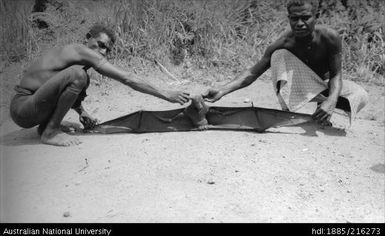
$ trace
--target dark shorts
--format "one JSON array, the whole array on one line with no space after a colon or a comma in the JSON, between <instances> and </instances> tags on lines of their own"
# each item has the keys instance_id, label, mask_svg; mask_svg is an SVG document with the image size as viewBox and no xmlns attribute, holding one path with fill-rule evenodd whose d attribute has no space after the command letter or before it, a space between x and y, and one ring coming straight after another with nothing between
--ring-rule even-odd
<instances>
[{"instance_id":1,"label":"dark shorts","mask_svg":"<svg viewBox=\"0 0 385 236\"><path fill-rule=\"evenodd\" d=\"M10 113L11 117L16 124L24 128L29 128L34 126L37 125L33 118L37 116L38 111L37 111L33 97L34 92L20 87L21 86L16 86L15 88L16 94L13 98L11 102L10 109Z\"/></svg>"},{"instance_id":2,"label":"dark shorts","mask_svg":"<svg viewBox=\"0 0 385 236\"><path fill-rule=\"evenodd\" d=\"M10 115L14 122L21 127L26 128L30 128L47 122L49 118L50 118L56 107L57 102L61 94L67 87L70 82L73 78L74 72L74 68L68 68L65 70L61 71L44 84L37 90L33 91L17 86L15 88L16 93L11 102L10 109ZM78 97L72 107L78 107L87 95L86 90L89 85L89 78L87 78L87 85L83 90L77 91Z\"/></svg>"}]
</instances>

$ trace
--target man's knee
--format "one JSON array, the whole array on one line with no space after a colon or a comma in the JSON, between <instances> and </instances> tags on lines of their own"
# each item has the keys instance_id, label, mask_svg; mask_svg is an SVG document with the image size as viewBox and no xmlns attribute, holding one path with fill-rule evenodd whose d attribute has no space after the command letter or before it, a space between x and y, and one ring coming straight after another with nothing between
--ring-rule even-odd
<instances>
[{"instance_id":1,"label":"man's knee","mask_svg":"<svg viewBox=\"0 0 385 236\"><path fill-rule=\"evenodd\" d=\"M69 87L75 90L75 92L79 93L85 88L88 86L88 76L85 70L81 68L75 67L77 68L72 68L71 74L71 78L70 82Z\"/></svg>"},{"instance_id":2,"label":"man's knee","mask_svg":"<svg viewBox=\"0 0 385 236\"><path fill-rule=\"evenodd\" d=\"M277 61L278 58L285 58L289 55L292 55L288 50L284 49L277 49L279 50L275 50L272 54L271 59L272 62Z\"/></svg>"},{"instance_id":3,"label":"man's knee","mask_svg":"<svg viewBox=\"0 0 385 236\"><path fill-rule=\"evenodd\" d=\"M360 98L360 102L357 108L358 112L360 110L368 104L369 100L369 95L367 91L362 87L357 91L356 90L357 95L355 96L358 96Z\"/></svg>"},{"instance_id":4,"label":"man's knee","mask_svg":"<svg viewBox=\"0 0 385 236\"><path fill-rule=\"evenodd\" d=\"M362 87L361 86L361 90L359 92L360 96L365 100L367 101L369 97L369 95L367 91Z\"/></svg>"}]
</instances>

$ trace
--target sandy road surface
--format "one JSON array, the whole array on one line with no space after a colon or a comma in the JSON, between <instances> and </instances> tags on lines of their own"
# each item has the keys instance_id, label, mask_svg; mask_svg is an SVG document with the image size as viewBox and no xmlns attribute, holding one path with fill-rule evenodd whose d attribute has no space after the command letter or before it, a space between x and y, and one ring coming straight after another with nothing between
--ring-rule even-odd
<instances>
[{"instance_id":1,"label":"sandy road surface","mask_svg":"<svg viewBox=\"0 0 385 236\"><path fill-rule=\"evenodd\" d=\"M371 103L358 116L352 127L348 127L348 120L338 115L333 116L334 128L316 130L312 127L298 127L271 129L264 133L217 131L137 134L94 135L75 134L83 143L78 146L64 148L45 145L40 143L35 129L22 129L13 124L6 116L1 126L0 142L1 154L1 222L385 222L384 143L384 89L372 86L365 86L371 97ZM179 106L121 87L115 81L103 85L91 86L86 104L91 114L104 121L142 109L149 110L175 109ZM254 106L279 108L270 83L262 80L240 91L234 92L214 105L239 106L250 106L242 102L247 98L254 102ZM72 112L64 119L68 122L77 122L76 115ZM191 90L200 91L203 87L186 84ZM311 112L314 106L310 104L301 111Z\"/></svg>"}]
</instances>

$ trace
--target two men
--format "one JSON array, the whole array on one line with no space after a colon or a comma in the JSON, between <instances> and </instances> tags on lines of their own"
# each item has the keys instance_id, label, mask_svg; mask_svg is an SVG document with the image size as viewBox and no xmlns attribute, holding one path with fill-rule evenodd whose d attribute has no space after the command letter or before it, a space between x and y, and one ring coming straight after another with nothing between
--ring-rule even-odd
<instances>
[{"instance_id":1,"label":"two men","mask_svg":"<svg viewBox=\"0 0 385 236\"><path fill-rule=\"evenodd\" d=\"M94 25L86 36L86 45L76 44L72 44L51 49L44 55L36 60L25 72L21 80L19 85L15 87L16 93L11 102L10 111L11 116L15 123L24 128L30 128L38 125L38 131L41 136L41 141L46 144L61 146L66 146L79 144L81 142L75 137L69 136L61 131L60 124L67 112L72 108L78 113L81 122L85 128L91 128L96 124L96 120L89 115L84 109L81 103L86 95L85 92L89 84L89 79L87 71L91 67L101 74L116 80L138 91L152 95L171 102L183 104L189 101L189 94L181 91L174 91L157 88L152 85L109 63L105 57L110 50L115 40L115 36L111 30L101 25Z\"/></svg>"},{"instance_id":2,"label":"two men","mask_svg":"<svg viewBox=\"0 0 385 236\"><path fill-rule=\"evenodd\" d=\"M252 67L241 74L228 84L217 88L211 88L202 95L206 102L215 102L225 95L251 84L268 69L272 68L273 84L280 104L284 110L295 111L308 102L315 100L319 105L313 115L314 119L325 125L329 125L331 116L337 107L350 114L351 120L356 113L366 105L368 96L364 89L351 81L342 81L341 68L342 43L337 31L316 25L317 0L288 0L287 7L291 30L285 33L267 48L262 58ZM91 67L103 75L110 77L141 92L153 95L171 102L183 104L190 99L188 93L177 91L165 91L157 88L136 78L106 61L105 56L110 49L114 41L113 33L109 30L100 26L94 26L87 36L87 46L74 44L53 49L29 67L19 85L16 89L17 93L11 104L11 115L16 124L22 127L27 128L39 125L39 131L43 143L54 145L65 146L80 143L77 139L69 136L60 131L60 122L71 107L79 113L80 120L86 128L95 126L95 120L89 116L80 103L84 97L89 81L86 71ZM204 102L198 99L194 104L198 104L202 111L197 119L204 122L204 106L199 105Z\"/></svg>"},{"instance_id":3,"label":"two men","mask_svg":"<svg viewBox=\"0 0 385 236\"><path fill-rule=\"evenodd\" d=\"M266 50L262 58L253 66L242 73L232 81L223 86L207 90L203 95L206 101L215 102L225 95L251 84L268 69L272 68L272 78L274 86L280 105L284 110L295 111L308 102L315 101L319 104L313 115L314 119L325 125L330 125L330 119L336 107L348 113L351 120L356 113L366 105L368 98L367 92L361 87L350 81L342 81L341 66L342 43L337 31L326 27L316 26L316 14L319 2L315 0L289 0L287 4L288 16L291 29L270 45Z\"/></svg>"}]
</instances>

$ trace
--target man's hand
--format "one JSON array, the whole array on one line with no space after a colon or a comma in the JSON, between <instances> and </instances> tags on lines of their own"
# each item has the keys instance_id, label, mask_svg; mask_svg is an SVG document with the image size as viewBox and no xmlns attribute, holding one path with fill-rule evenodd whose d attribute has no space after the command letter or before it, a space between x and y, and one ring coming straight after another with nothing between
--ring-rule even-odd
<instances>
[{"instance_id":1,"label":"man's hand","mask_svg":"<svg viewBox=\"0 0 385 236\"><path fill-rule=\"evenodd\" d=\"M83 125L85 130L86 129L91 129L95 127L98 123L98 120L92 117L86 112L84 110L79 116L79 120Z\"/></svg>"},{"instance_id":2,"label":"man's hand","mask_svg":"<svg viewBox=\"0 0 385 236\"><path fill-rule=\"evenodd\" d=\"M221 90L213 88L211 88L202 94L202 96L205 101L213 103L214 102L218 101L224 94Z\"/></svg>"},{"instance_id":3,"label":"man's hand","mask_svg":"<svg viewBox=\"0 0 385 236\"><path fill-rule=\"evenodd\" d=\"M315 120L322 124L326 124L329 123L330 119L335 108L337 102L329 99L327 99L318 106L317 109L312 116L314 120Z\"/></svg>"},{"instance_id":4,"label":"man's hand","mask_svg":"<svg viewBox=\"0 0 385 236\"><path fill-rule=\"evenodd\" d=\"M174 103L178 103L182 105L190 100L189 93L178 91L169 91L166 96L168 101Z\"/></svg>"}]
</instances>

